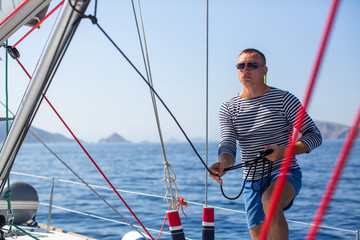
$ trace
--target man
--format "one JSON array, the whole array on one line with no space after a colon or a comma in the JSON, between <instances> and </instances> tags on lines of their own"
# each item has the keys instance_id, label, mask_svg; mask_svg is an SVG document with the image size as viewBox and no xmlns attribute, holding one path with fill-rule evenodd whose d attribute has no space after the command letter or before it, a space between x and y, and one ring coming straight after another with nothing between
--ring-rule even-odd
<instances>
[{"instance_id":1,"label":"man","mask_svg":"<svg viewBox=\"0 0 360 240\"><path fill-rule=\"evenodd\" d=\"M275 184L279 174L282 161L285 151L298 110L301 105L300 101L289 92L268 86L264 82L264 78L268 70L264 54L255 49L246 49L239 55L237 65L238 76L243 88L241 93L222 105L219 114L221 136L218 152L218 162L213 164L210 169L215 174L209 174L217 183L222 184L221 177L225 174L224 169L234 165L236 153L236 140L240 144L241 162L250 162L257 158L260 152L270 148L273 152L265 158L273 163L271 169L269 163L258 163L258 167L243 166L243 179L249 173L248 179L244 181L245 187L243 192L249 231L253 239L258 239L263 221L268 208ZM301 170L294 155L291 161L290 168L279 203L271 222L268 233L268 239L280 240L289 238L288 226L283 212L290 208L301 187ZM310 117L306 114L300 129L301 136L295 145L294 154L308 153L322 143L322 138L318 129ZM266 181L263 171L267 172L270 168L271 174L269 183L262 192L252 190L263 186Z\"/></svg>"}]
</instances>

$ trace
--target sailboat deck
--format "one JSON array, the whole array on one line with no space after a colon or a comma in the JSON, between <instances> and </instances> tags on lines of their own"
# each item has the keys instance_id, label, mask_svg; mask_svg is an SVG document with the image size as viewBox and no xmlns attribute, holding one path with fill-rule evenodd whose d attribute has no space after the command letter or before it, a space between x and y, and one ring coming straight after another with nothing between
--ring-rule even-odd
<instances>
[{"instance_id":1,"label":"sailboat deck","mask_svg":"<svg viewBox=\"0 0 360 240\"><path fill-rule=\"evenodd\" d=\"M70 232L64 232L63 230L54 228L50 227L49 231L45 225L39 224L38 223L38 227L25 226L21 226L21 229L32 235L30 236L28 235L15 228L12 228L12 233L13 231L16 235L16 239L21 240L25 240L34 239L33 237L37 238L38 239L61 240L65 239L70 240L96 240L93 238L91 238L74 233ZM7 231L7 233L5 233L5 239L14 239L14 235L10 235ZM3 227L3 231L9 230L9 226Z\"/></svg>"}]
</instances>

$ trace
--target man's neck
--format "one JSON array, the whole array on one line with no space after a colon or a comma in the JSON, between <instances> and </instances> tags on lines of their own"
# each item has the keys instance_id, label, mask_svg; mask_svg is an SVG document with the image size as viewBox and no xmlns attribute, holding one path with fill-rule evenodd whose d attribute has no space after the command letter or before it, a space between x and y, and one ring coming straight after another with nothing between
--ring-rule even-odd
<instances>
[{"instance_id":1,"label":"man's neck","mask_svg":"<svg viewBox=\"0 0 360 240\"><path fill-rule=\"evenodd\" d=\"M269 91L270 89L270 87L264 84L260 87L258 86L254 88L255 87L249 87L243 86L243 90L240 94L240 97L246 99L250 99L258 97L263 95Z\"/></svg>"}]
</instances>

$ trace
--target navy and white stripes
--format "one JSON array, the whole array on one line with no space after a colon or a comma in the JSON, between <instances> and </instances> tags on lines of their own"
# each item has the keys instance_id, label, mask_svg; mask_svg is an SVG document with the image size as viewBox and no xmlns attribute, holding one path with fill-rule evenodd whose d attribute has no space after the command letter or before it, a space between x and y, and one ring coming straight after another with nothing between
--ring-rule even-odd
<instances>
[{"instance_id":1,"label":"navy and white stripes","mask_svg":"<svg viewBox=\"0 0 360 240\"><path fill-rule=\"evenodd\" d=\"M240 146L242 162L255 159L264 148L265 145L272 145L277 144L285 147L288 143L289 138L292 128L295 124L296 115L301 104L299 100L291 93L276 88L272 88L262 96L251 99L243 99L237 96L226 102L221 106L219 115L220 125L220 143L218 151L218 155L228 153L236 159L236 140ZM322 138L320 132L310 117L306 113L300 130L299 131L302 135L299 140L307 146L310 151L322 144ZM254 179L260 179L262 174L262 168L256 167L256 174L252 168L249 177L252 178L254 174ZM282 160L274 162L272 172L279 172ZM299 168L294 157L291 168ZM246 176L249 167L244 167L244 176Z\"/></svg>"}]
</instances>

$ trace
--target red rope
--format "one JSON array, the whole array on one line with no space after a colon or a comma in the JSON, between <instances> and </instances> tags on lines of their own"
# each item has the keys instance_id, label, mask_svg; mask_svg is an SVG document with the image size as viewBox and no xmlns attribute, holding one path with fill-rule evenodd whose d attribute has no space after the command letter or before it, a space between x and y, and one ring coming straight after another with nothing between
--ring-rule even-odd
<instances>
[{"instance_id":1,"label":"red rope","mask_svg":"<svg viewBox=\"0 0 360 240\"><path fill-rule=\"evenodd\" d=\"M96 163L88 152L66 123L51 103L45 95L43 95L43 96L46 101L63 124L76 141L81 148L91 161L96 168L106 181L112 189L121 200L125 206L126 206L129 211L137 221L152 240L153 240L152 236L150 234L140 221L135 214L127 204L113 185L107 177ZM16 59L19 64L25 72L30 79L31 81L31 77L24 67L18 59Z\"/></svg>"},{"instance_id":2,"label":"red rope","mask_svg":"<svg viewBox=\"0 0 360 240\"><path fill-rule=\"evenodd\" d=\"M187 202L183 199L185 198L179 197L176 199L180 202L176 205L177 207L177 212L179 209L181 205L182 211L182 212L186 218L188 216L184 213L183 206L187 207ZM167 218L167 214L166 214L164 219L163 222L161 229L158 236L156 240L159 240L162 234L165 223ZM170 203L168 208L167 211L169 211L173 202L172 200L171 203Z\"/></svg>"},{"instance_id":3,"label":"red rope","mask_svg":"<svg viewBox=\"0 0 360 240\"><path fill-rule=\"evenodd\" d=\"M26 3L30 1L31 0L26 0L22 3L7 16L4 20L0 22L0 26L3 24L10 18L18 11L20 10L18 9L21 9Z\"/></svg>"},{"instance_id":4,"label":"red rope","mask_svg":"<svg viewBox=\"0 0 360 240\"><path fill-rule=\"evenodd\" d=\"M150 234L140 221L135 214L127 204L123 198L121 196L113 185L93 159L91 156L72 131L54 107L50 102L44 94L43 96L44 98L66 128L76 141L81 148L91 161L96 168L106 181L127 208L144 230L150 237L152 239L153 239Z\"/></svg>"},{"instance_id":5,"label":"red rope","mask_svg":"<svg viewBox=\"0 0 360 240\"><path fill-rule=\"evenodd\" d=\"M17 57L16 60L26 74L29 78L31 80L32 77L31 76L27 71L25 68L18 59Z\"/></svg>"},{"instance_id":6,"label":"red rope","mask_svg":"<svg viewBox=\"0 0 360 240\"><path fill-rule=\"evenodd\" d=\"M333 0L329 16L321 43L320 48L316 60L307 89L303 108L300 107L295 121L297 123L295 126L294 135L291 133L289 141L290 145L286 148L285 155L281 168L281 172L275 186L274 192L271 198L269 208L266 214L266 217L263 223L260 234L260 240L265 240L270 223L273 216L278 203L279 203L280 195L282 191L287 177L286 174L288 172L290 163L291 156L293 155L295 142L296 142L296 137L292 137L298 135L298 130L302 123L304 118L306 109L308 105L318 72L328 39L335 15L338 6L339 0Z\"/></svg>"},{"instance_id":7,"label":"red rope","mask_svg":"<svg viewBox=\"0 0 360 240\"><path fill-rule=\"evenodd\" d=\"M315 238L319 225L321 222L324 214L330 201L330 199L336 186L338 180L346 162L349 152L356 137L360 122L360 104L359 109L352 128L350 128L343 146L341 150L336 164L334 167L332 175L329 181L323 196L321 203L318 208L317 212L313 220L312 225L307 235L306 240L311 240Z\"/></svg>"},{"instance_id":8,"label":"red rope","mask_svg":"<svg viewBox=\"0 0 360 240\"><path fill-rule=\"evenodd\" d=\"M59 8L64 2L64 0L62 1L50 12L38 23L27 33L14 45L11 47L14 48L24 39L33 31L43 22Z\"/></svg>"},{"instance_id":9,"label":"red rope","mask_svg":"<svg viewBox=\"0 0 360 240\"><path fill-rule=\"evenodd\" d=\"M180 202L177 204L177 210L179 210L180 206L182 211L182 212L185 217L187 217L187 216L184 211L183 206L187 207L187 201L183 200L185 199L181 197L179 197L176 199Z\"/></svg>"}]
</instances>

